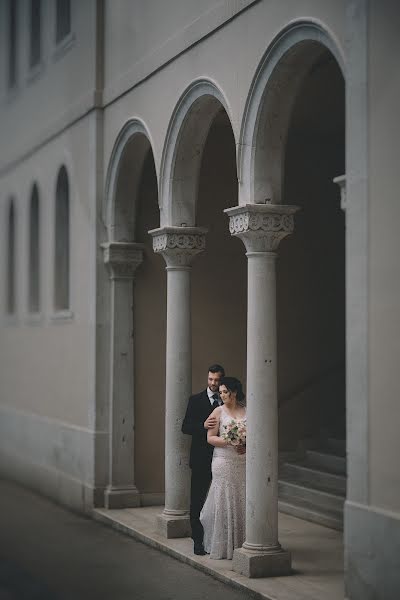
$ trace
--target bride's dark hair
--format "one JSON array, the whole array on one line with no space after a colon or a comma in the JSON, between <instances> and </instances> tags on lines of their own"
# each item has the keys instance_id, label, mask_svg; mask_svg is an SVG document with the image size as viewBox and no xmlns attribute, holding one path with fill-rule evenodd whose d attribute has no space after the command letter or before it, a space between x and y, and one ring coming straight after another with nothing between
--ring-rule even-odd
<instances>
[{"instance_id":1,"label":"bride's dark hair","mask_svg":"<svg viewBox=\"0 0 400 600\"><path fill-rule=\"evenodd\" d=\"M230 377L226 376L221 378L219 385L223 385L231 392L236 392L236 399L238 404L245 407L246 402L241 383L238 379L234 377Z\"/></svg>"}]
</instances>

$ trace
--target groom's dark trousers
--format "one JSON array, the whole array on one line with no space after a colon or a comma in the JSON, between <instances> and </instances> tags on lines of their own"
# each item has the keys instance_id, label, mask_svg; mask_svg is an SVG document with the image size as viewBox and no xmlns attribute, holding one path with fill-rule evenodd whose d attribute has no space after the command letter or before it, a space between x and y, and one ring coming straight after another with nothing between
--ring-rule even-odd
<instances>
[{"instance_id":1,"label":"groom's dark trousers","mask_svg":"<svg viewBox=\"0 0 400 600\"><path fill-rule=\"evenodd\" d=\"M204 533L199 518L200 513L205 501L211 481L211 464L213 451L213 447L207 443L207 431L204 427L204 422L213 410L206 389L200 393L194 395L189 398L188 406L182 427L182 432L192 436L192 440L190 453L191 481L190 519L192 532L192 539L198 543L202 543Z\"/></svg>"}]
</instances>

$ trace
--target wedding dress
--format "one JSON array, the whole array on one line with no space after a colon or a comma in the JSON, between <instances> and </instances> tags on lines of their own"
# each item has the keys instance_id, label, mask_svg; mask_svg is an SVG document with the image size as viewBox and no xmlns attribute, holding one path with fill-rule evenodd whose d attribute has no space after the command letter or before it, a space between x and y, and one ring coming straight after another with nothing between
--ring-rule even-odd
<instances>
[{"instance_id":1,"label":"wedding dress","mask_svg":"<svg viewBox=\"0 0 400 600\"><path fill-rule=\"evenodd\" d=\"M234 549L242 546L245 539L245 477L246 455L237 453L232 445L224 447L215 447L212 462L212 481L206 501L200 515L200 519L204 529L204 547L211 559L232 559ZM220 436L222 426L229 423L233 420L222 406L220 417L219 432ZM246 421L246 417L235 421Z\"/></svg>"}]
</instances>

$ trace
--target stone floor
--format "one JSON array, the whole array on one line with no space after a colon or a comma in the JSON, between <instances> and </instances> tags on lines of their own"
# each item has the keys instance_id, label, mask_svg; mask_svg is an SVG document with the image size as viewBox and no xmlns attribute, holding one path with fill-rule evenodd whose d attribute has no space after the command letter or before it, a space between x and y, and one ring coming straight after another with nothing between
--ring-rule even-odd
<instances>
[{"instance_id":1,"label":"stone floor","mask_svg":"<svg viewBox=\"0 0 400 600\"><path fill-rule=\"evenodd\" d=\"M248 579L231 571L231 561L225 560L218 561L193 555L192 542L189 538L179 539L165 539L156 533L156 515L162 512L162 507L141 507L143 508L117 510L95 509L94 518L145 543L162 551L237 588L247 589L251 596L265 600L344 600L343 575L343 537L341 533L285 514L279 514L280 544L292 553L293 574L286 577Z\"/></svg>"}]
</instances>

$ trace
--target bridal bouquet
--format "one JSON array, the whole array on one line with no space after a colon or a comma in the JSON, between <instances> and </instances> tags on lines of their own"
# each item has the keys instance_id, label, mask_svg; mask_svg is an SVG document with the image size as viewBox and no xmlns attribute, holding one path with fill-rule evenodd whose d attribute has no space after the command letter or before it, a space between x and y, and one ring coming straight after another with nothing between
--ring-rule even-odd
<instances>
[{"instance_id":1,"label":"bridal bouquet","mask_svg":"<svg viewBox=\"0 0 400 600\"><path fill-rule=\"evenodd\" d=\"M245 422L241 421L235 421L233 418L230 422L222 426L221 437L233 446L242 446L246 445L246 426Z\"/></svg>"}]
</instances>

